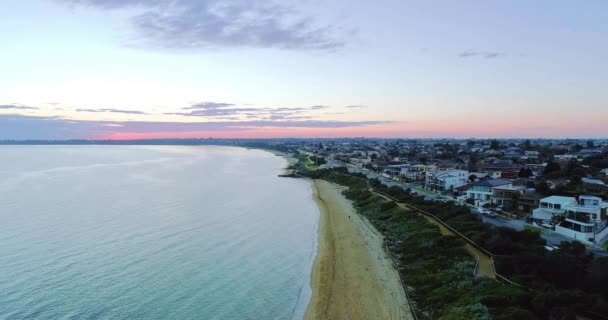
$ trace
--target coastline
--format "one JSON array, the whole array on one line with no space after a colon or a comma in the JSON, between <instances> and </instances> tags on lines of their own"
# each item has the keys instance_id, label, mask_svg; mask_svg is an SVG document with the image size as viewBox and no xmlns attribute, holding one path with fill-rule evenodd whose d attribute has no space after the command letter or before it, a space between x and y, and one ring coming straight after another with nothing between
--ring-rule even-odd
<instances>
[{"instance_id":1,"label":"coastline","mask_svg":"<svg viewBox=\"0 0 608 320\"><path fill-rule=\"evenodd\" d=\"M318 244L317 255L314 260L311 278L312 296L308 305L304 319L310 320L315 319L412 319L406 296L397 271L384 250L383 236L363 217L357 214L350 201L341 194L343 188L335 184L321 180L312 180L315 201L319 207L320 215L318 230Z\"/></svg>"},{"instance_id":2,"label":"coastline","mask_svg":"<svg viewBox=\"0 0 608 320\"><path fill-rule=\"evenodd\" d=\"M298 158L297 160L292 154L285 153L280 151L272 150L264 150L282 158L284 158L287 162L287 164L283 170L282 176L289 176L293 174L294 170L290 168L298 162Z\"/></svg>"}]
</instances>

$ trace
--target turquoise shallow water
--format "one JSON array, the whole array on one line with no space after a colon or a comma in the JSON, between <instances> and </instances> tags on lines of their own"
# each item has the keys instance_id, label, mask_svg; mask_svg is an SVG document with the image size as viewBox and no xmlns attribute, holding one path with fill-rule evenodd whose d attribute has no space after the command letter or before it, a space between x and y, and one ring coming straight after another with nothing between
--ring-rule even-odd
<instances>
[{"instance_id":1,"label":"turquoise shallow water","mask_svg":"<svg viewBox=\"0 0 608 320\"><path fill-rule=\"evenodd\" d=\"M310 296L309 279L315 249L318 210L312 199L311 185L307 181L277 177L285 163L283 159L262 151L217 147L25 146L0 147L0 319L301 319Z\"/></svg>"}]
</instances>

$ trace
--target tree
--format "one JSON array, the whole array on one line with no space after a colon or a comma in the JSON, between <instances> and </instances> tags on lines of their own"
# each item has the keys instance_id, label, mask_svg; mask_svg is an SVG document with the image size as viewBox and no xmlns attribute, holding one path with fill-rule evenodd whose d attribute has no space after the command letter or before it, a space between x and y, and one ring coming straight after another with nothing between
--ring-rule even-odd
<instances>
[{"instance_id":1,"label":"tree","mask_svg":"<svg viewBox=\"0 0 608 320\"><path fill-rule=\"evenodd\" d=\"M535 187L538 193L545 195L549 193L551 189L547 182L543 180L538 182Z\"/></svg>"},{"instance_id":2,"label":"tree","mask_svg":"<svg viewBox=\"0 0 608 320\"><path fill-rule=\"evenodd\" d=\"M499 142L495 139L491 141L490 145L490 149L496 150L500 149L500 147Z\"/></svg>"},{"instance_id":3,"label":"tree","mask_svg":"<svg viewBox=\"0 0 608 320\"><path fill-rule=\"evenodd\" d=\"M553 161L549 161L546 166L544 170L543 174L548 174L554 172L559 172L561 169L560 165L557 163Z\"/></svg>"},{"instance_id":4,"label":"tree","mask_svg":"<svg viewBox=\"0 0 608 320\"><path fill-rule=\"evenodd\" d=\"M478 178L475 174L471 174L469 177L469 179L471 182L475 182Z\"/></svg>"},{"instance_id":5,"label":"tree","mask_svg":"<svg viewBox=\"0 0 608 320\"><path fill-rule=\"evenodd\" d=\"M589 140L586 142L587 148L591 149L595 148L595 145L593 140Z\"/></svg>"},{"instance_id":6,"label":"tree","mask_svg":"<svg viewBox=\"0 0 608 320\"><path fill-rule=\"evenodd\" d=\"M523 178L528 178L533 175L533 173L531 169L527 168L521 168L518 174L518 177Z\"/></svg>"}]
</instances>

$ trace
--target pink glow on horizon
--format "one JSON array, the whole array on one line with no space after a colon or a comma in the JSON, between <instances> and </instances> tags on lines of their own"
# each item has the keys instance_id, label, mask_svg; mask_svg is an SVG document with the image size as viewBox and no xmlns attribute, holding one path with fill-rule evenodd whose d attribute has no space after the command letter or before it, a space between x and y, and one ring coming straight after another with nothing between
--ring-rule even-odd
<instances>
[{"instance_id":1,"label":"pink glow on horizon","mask_svg":"<svg viewBox=\"0 0 608 320\"><path fill-rule=\"evenodd\" d=\"M95 139L122 140L153 139L174 138L178 139L197 138L282 138L291 137L314 138L363 137L376 138L410 137L417 138L426 138L517 137L608 137L608 128L599 117L594 123L590 123L585 119L570 119L566 121L548 115L541 124L535 119L514 119L516 116L505 117L488 120L477 119L474 115L465 120L456 118L436 119L427 119L414 123L398 123L360 127L330 128L273 127L255 128L249 128L241 130L174 132L118 132L94 138Z\"/></svg>"}]
</instances>

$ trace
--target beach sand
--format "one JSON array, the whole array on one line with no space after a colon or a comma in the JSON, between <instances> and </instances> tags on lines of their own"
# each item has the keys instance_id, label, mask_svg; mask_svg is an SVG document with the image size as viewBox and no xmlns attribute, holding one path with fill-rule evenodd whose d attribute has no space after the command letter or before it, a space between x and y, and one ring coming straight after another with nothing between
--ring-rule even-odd
<instances>
[{"instance_id":1,"label":"beach sand","mask_svg":"<svg viewBox=\"0 0 608 320\"><path fill-rule=\"evenodd\" d=\"M340 193L344 189L337 185L321 180L314 180L314 197L321 211L318 252L314 264L311 278L312 296L304 319L351 319L413 319L400 279L384 249L383 238L365 218L357 214L351 203Z\"/></svg>"}]
</instances>

